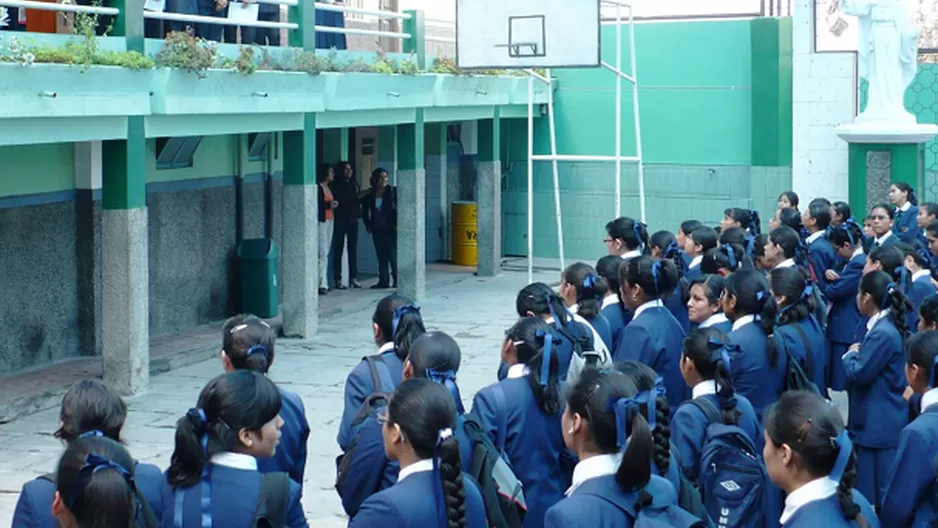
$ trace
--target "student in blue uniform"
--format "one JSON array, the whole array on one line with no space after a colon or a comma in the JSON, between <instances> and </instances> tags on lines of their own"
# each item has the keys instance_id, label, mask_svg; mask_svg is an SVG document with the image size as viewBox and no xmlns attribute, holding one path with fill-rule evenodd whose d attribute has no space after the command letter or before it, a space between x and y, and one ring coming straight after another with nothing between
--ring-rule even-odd
<instances>
[{"instance_id":1,"label":"student in blue uniform","mask_svg":"<svg viewBox=\"0 0 938 528\"><path fill-rule=\"evenodd\" d=\"M883 271L890 275L897 284L902 288L904 293L907 286L907 271L904 266L905 256L903 252L898 246L899 242L887 246L878 248L871 251L867 257L864 269L864 275L874 271Z\"/></svg>"},{"instance_id":2,"label":"student in blue uniform","mask_svg":"<svg viewBox=\"0 0 938 528\"><path fill-rule=\"evenodd\" d=\"M881 247L888 247L900 241L900 238L894 233L893 229L895 212L891 207L885 204L879 204L872 208L868 217L870 222L871 239L869 248L870 252Z\"/></svg>"},{"instance_id":3,"label":"student in blue uniform","mask_svg":"<svg viewBox=\"0 0 938 528\"><path fill-rule=\"evenodd\" d=\"M685 293L687 282L683 280L687 271L687 264L674 236L669 231L658 231L651 236L649 243L652 249L652 257L659 260L667 259L673 261L679 273L679 285L673 292L662 299L664 305L676 319L686 334L690 329L690 323L688 319L686 304L683 300Z\"/></svg>"},{"instance_id":4,"label":"student in blue uniform","mask_svg":"<svg viewBox=\"0 0 938 528\"><path fill-rule=\"evenodd\" d=\"M771 328L772 339L768 343L770 357L773 349L782 358L795 360L822 393L825 393L827 364L829 353L827 340L820 325L813 315L815 310L813 291L813 286L808 284L802 272L796 268L777 268L769 274L769 284L773 298L768 303L763 323L770 322L767 328ZM774 313L774 321L769 319Z\"/></svg>"},{"instance_id":5,"label":"student in blue uniform","mask_svg":"<svg viewBox=\"0 0 938 528\"><path fill-rule=\"evenodd\" d=\"M836 227L845 223L848 219L853 218L849 204L843 201L837 201L832 203L831 208L831 226Z\"/></svg>"},{"instance_id":6,"label":"student in blue uniform","mask_svg":"<svg viewBox=\"0 0 938 528\"><path fill-rule=\"evenodd\" d=\"M932 262L936 262L938 258L938 220L930 222L925 230L926 247L933 256ZM938 268L933 264L934 269L938 272Z\"/></svg>"},{"instance_id":7,"label":"student in blue uniform","mask_svg":"<svg viewBox=\"0 0 938 528\"><path fill-rule=\"evenodd\" d=\"M812 200L803 215L803 222L808 234L805 243L807 247L807 267L813 283L823 290L821 283L827 283L825 272L830 269L835 269L839 259L826 235L831 223L831 203L822 197Z\"/></svg>"},{"instance_id":8,"label":"student in blue uniform","mask_svg":"<svg viewBox=\"0 0 938 528\"><path fill-rule=\"evenodd\" d=\"M918 325L915 331L922 332L938 330L938 295L932 295L923 301L919 309L919 314Z\"/></svg>"},{"instance_id":9,"label":"student in blue uniform","mask_svg":"<svg viewBox=\"0 0 938 528\"><path fill-rule=\"evenodd\" d=\"M927 528L932 520L938 519L938 508L934 500L938 485L938 475L934 464L926 463L938 457L938 388L938 335L938 331L929 331L910 337L906 351L906 365L905 372L909 386L915 394L919 396L920 414L900 432L895 458L890 470L880 514L881 519L886 526L903 527L907 526Z\"/></svg>"},{"instance_id":10,"label":"student in blue uniform","mask_svg":"<svg viewBox=\"0 0 938 528\"><path fill-rule=\"evenodd\" d=\"M628 217L620 217L607 223L605 227L606 233L605 244L609 255L615 255L625 259L632 258L644 254L648 254L648 234L645 224Z\"/></svg>"},{"instance_id":11,"label":"student in blue uniform","mask_svg":"<svg viewBox=\"0 0 938 528\"><path fill-rule=\"evenodd\" d=\"M666 396L663 381L651 367L636 361L624 361L615 365L615 369L629 377L639 392L654 393L655 397L653 406L649 409L649 403L641 403L641 412L646 416L655 413L652 431L654 450L652 470L653 474L665 478L673 485L675 490L681 490L681 472L678 460L676 456L677 450L672 448L670 424L671 409Z\"/></svg>"},{"instance_id":12,"label":"student in blue uniform","mask_svg":"<svg viewBox=\"0 0 938 528\"><path fill-rule=\"evenodd\" d=\"M375 387L368 364L364 359L355 366L346 379L344 394L344 406L337 437L337 443L343 451L347 450L352 435L351 426L354 419L366 398L376 392L390 392L400 382L403 363L409 352L410 345L426 331L418 308L407 298L395 294L384 297L377 305L372 320L374 340L378 348L377 353L381 365L386 368L391 386L385 387Z\"/></svg>"},{"instance_id":13,"label":"student in blue uniform","mask_svg":"<svg viewBox=\"0 0 938 528\"><path fill-rule=\"evenodd\" d=\"M921 245L926 248L928 247L925 231L930 223L938 219L938 203L929 202L918 205L918 213L916 217L916 225L917 229L916 234L916 238Z\"/></svg>"},{"instance_id":14,"label":"student in blue uniform","mask_svg":"<svg viewBox=\"0 0 938 528\"><path fill-rule=\"evenodd\" d=\"M738 345L741 350L730 354L731 363L730 376L736 391L749 399L760 419L765 408L777 399L778 395L785 389L785 359L768 349L766 328L759 319L762 314L771 295L766 279L760 272L753 270L740 270L727 277L724 282L724 293L722 300L724 312L734 325L728 335L729 342Z\"/></svg>"},{"instance_id":15,"label":"student in blue uniform","mask_svg":"<svg viewBox=\"0 0 938 528\"><path fill-rule=\"evenodd\" d=\"M254 525L255 515L264 492L262 484L267 479L258 471L256 458L272 457L277 449L283 420L279 417L281 397L276 385L261 374L243 369L215 377L201 390L196 407L189 410L176 424L175 447L162 489L162 528L203 528L208 520L211 526L231 528L247 528ZM286 482L286 498L280 498L286 506L286 528L308 528L300 498L300 486L284 473L268 475L281 475Z\"/></svg>"},{"instance_id":16,"label":"student in blue uniform","mask_svg":"<svg viewBox=\"0 0 938 528\"><path fill-rule=\"evenodd\" d=\"M459 442L453 432L458 420L456 405L444 387L427 379L411 379L400 384L393 394L382 418L382 433L388 457L398 462L401 467L397 484L369 497L349 524L349 528L379 528L444 527L486 528L487 524L484 504L477 486L462 474Z\"/></svg>"},{"instance_id":17,"label":"student in blue uniform","mask_svg":"<svg viewBox=\"0 0 938 528\"><path fill-rule=\"evenodd\" d=\"M721 411L724 424L737 426L747 433L757 448L762 446L761 430L755 411L747 398L735 392L729 376L730 365L725 362L736 346L727 343L727 335L713 328L702 328L691 332L684 341L681 362L682 374L688 387L692 388L692 399L706 398ZM700 472L701 451L705 441L706 428L710 422L697 406L684 404L677 409L671 421L672 441L676 447L682 472L689 480L696 481Z\"/></svg>"},{"instance_id":18,"label":"student in blue uniform","mask_svg":"<svg viewBox=\"0 0 938 528\"><path fill-rule=\"evenodd\" d=\"M609 350L612 346L612 331L609 321L601 314L601 304L606 295L606 284L591 266L580 261L567 267L561 275L561 283L559 289L559 294L572 313L579 316L595 331L596 335Z\"/></svg>"},{"instance_id":19,"label":"student in blue uniform","mask_svg":"<svg viewBox=\"0 0 938 528\"><path fill-rule=\"evenodd\" d=\"M691 257L685 276L689 283L699 276L704 273L701 268L701 263L706 252L711 249L716 248L718 244L719 237L715 230L709 227L703 226L691 232L687 238L683 247L684 253Z\"/></svg>"},{"instance_id":20,"label":"student in blue uniform","mask_svg":"<svg viewBox=\"0 0 938 528\"><path fill-rule=\"evenodd\" d=\"M917 224L918 208L918 202L913 189L908 183L901 182L891 184L889 191L889 198L890 202L895 208L892 229L893 233L899 237L902 241L908 241L917 240L919 233L919 229Z\"/></svg>"},{"instance_id":21,"label":"student in blue uniform","mask_svg":"<svg viewBox=\"0 0 938 528\"><path fill-rule=\"evenodd\" d=\"M767 258L765 250L766 245L770 243L770 235L766 233L762 233L757 237L755 239L754 247L751 256L753 263L754 269L766 274L773 269L775 265L773 261Z\"/></svg>"},{"instance_id":22,"label":"student in blue uniform","mask_svg":"<svg viewBox=\"0 0 938 528\"><path fill-rule=\"evenodd\" d=\"M736 244L745 249L747 244L746 240L749 235L748 231L738 226L733 226L726 228L722 228L719 234L719 245Z\"/></svg>"},{"instance_id":23,"label":"student in blue uniform","mask_svg":"<svg viewBox=\"0 0 938 528\"><path fill-rule=\"evenodd\" d=\"M250 370L266 375L274 362L276 337L270 326L264 321L252 315L243 314L228 319L223 326L222 333L223 348L220 356L225 372L243 369ZM278 385L282 401L280 415L284 422L281 432L280 442L274 457L258 459L258 470L263 473L272 472L285 472L302 487L307 457L307 442L310 432L303 402L299 395Z\"/></svg>"},{"instance_id":24,"label":"student in blue uniform","mask_svg":"<svg viewBox=\"0 0 938 528\"><path fill-rule=\"evenodd\" d=\"M722 311L721 299L724 287L724 281L721 276L712 274L698 277L691 282L689 289L688 309L689 319L696 328L705 328L712 327L725 333L731 330L732 324Z\"/></svg>"},{"instance_id":25,"label":"student in blue uniform","mask_svg":"<svg viewBox=\"0 0 938 528\"><path fill-rule=\"evenodd\" d=\"M622 258L612 255L603 256L597 263L596 269L606 286L606 294L602 302L601 313L609 324L612 340L608 350L614 351L618 348L621 338L621 333L632 318L632 313L620 299L619 268L623 262Z\"/></svg>"},{"instance_id":26,"label":"student in blue uniform","mask_svg":"<svg viewBox=\"0 0 938 528\"><path fill-rule=\"evenodd\" d=\"M105 437L117 442L121 442L121 431L127 416L127 408L125 403L114 389L98 379L88 379L77 382L69 388L62 400L60 411L60 425L53 435L69 446L83 438L94 437ZM24 483L13 514L12 525L17 528L58 528L58 523L53 513L52 508L56 487L55 474L49 474ZM141 464L133 462L126 467L135 475L136 488L145 499L158 522L161 511L160 488L163 480L162 471L152 464Z\"/></svg>"},{"instance_id":27,"label":"student in blue uniform","mask_svg":"<svg viewBox=\"0 0 938 528\"><path fill-rule=\"evenodd\" d=\"M680 225L676 234L676 241L680 249L684 252L685 268L689 267L693 257L686 252L685 248L688 240L692 232L697 229L704 226L704 224L696 220L685 220Z\"/></svg>"},{"instance_id":28,"label":"student in blue uniform","mask_svg":"<svg viewBox=\"0 0 938 528\"><path fill-rule=\"evenodd\" d=\"M622 340L613 357L615 361L636 360L649 365L663 378L669 402L674 409L689 395L680 374L679 361L681 350L681 341L685 334L679 323L663 305L661 299L677 287L679 279L678 271L672 260L657 261L650 257L643 256L627 261L620 269L620 284L622 297L625 303L634 313L633 319L622 333Z\"/></svg>"},{"instance_id":29,"label":"student in blue uniform","mask_svg":"<svg viewBox=\"0 0 938 528\"><path fill-rule=\"evenodd\" d=\"M805 265L805 259L804 248L799 234L794 230L786 226L781 226L770 233L768 240L764 247L765 255L766 260L774 263L773 269L778 268L801 266Z\"/></svg>"},{"instance_id":30,"label":"student in blue uniform","mask_svg":"<svg viewBox=\"0 0 938 528\"><path fill-rule=\"evenodd\" d=\"M857 309L856 296L866 263L866 256L863 248L861 227L851 219L845 223L832 229L829 238L839 257L847 261L842 271L827 270L825 273L827 282L818 285L826 299L831 303L828 313L827 338L830 344L827 387L835 391L842 391L847 388L842 358L852 344L858 340L867 319Z\"/></svg>"},{"instance_id":31,"label":"student in blue uniform","mask_svg":"<svg viewBox=\"0 0 938 528\"><path fill-rule=\"evenodd\" d=\"M656 506L670 505L676 509L677 496L673 486L665 479L652 475L653 437L647 420L641 411L641 403L646 402L648 393L640 393L628 377L618 371L593 369L585 372L568 394L563 420L563 441L579 457L572 484L565 492L566 497L548 510L541 526L548 528L632 528L635 519L623 511L635 511L640 502L647 501Z\"/></svg>"},{"instance_id":32,"label":"student in blue uniform","mask_svg":"<svg viewBox=\"0 0 938 528\"><path fill-rule=\"evenodd\" d=\"M895 245L905 255L904 264L905 268L908 272L907 283L904 288L913 307L907 316L907 326L914 331L918 326L918 315L919 309L926 298L938 293L932 281L929 266L930 253L917 242L912 243L901 242Z\"/></svg>"},{"instance_id":33,"label":"student in blue uniform","mask_svg":"<svg viewBox=\"0 0 938 528\"><path fill-rule=\"evenodd\" d=\"M877 506L881 505L889 469L895 455L899 432L908 422L908 407L902 395L906 387L904 343L908 332L905 315L910 308L908 300L888 274L877 271L866 274L862 279L857 297L858 310L868 318L866 335L862 342L853 344L843 358L849 394L849 430L857 446L858 465L857 488Z\"/></svg>"},{"instance_id":34,"label":"student in blue uniform","mask_svg":"<svg viewBox=\"0 0 938 528\"><path fill-rule=\"evenodd\" d=\"M69 444L57 465L54 498L49 508L49 515L55 518L53 526L65 528L122 527L140 526L146 528L155 528L159 524L147 508L145 518L141 519L140 503L143 499L134 475L134 460L120 443L105 437L85 437ZM14 518L13 527L18 528L26 525L20 524Z\"/></svg>"},{"instance_id":35,"label":"student in blue uniform","mask_svg":"<svg viewBox=\"0 0 938 528\"><path fill-rule=\"evenodd\" d=\"M777 202L778 209L791 208L797 211L798 210L800 201L798 195L793 191L785 191L779 195Z\"/></svg>"},{"instance_id":36,"label":"student in blue uniform","mask_svg":"<svg viewBox=\"0 0 938 528\"><path fill-rule=\"evenodd\" d=\"M523 486L528 509L524 521L524 527L531 528L543 526L545 512L563 497L563 493L570 485L574 462L573 457L564 446L561 424L563 409L560 362L557 354L553 328L538 318L528 317L520 320L507 331L501 357L509 366L507 378L494 385L481 389L474 397L472 412L480 421L495 445L504 445L511 466Z\"/></svg>"},{"instance_id":37,"label":"student in blue uniform","mask_svg":"<svg viewBox=\"0 0 938 528\"><path fill-rule=\"evenodd\" d=\"M336 488L342 500L343 508L350 517L355 517L364 501L373 494L391 486L398 480L399 465L396 460L390 460L385 452L379 410L362 422L354 449L344 454L338 464L339 476L336 483ZM457 426L452 429L458 441L463 472L470 472L473 445L465 430L464 409L456 379L461 361L461 351L454 339L444 332L428 332L420 337L412 344L410 353L404 364L403 381L416 378L426 378L441 384L450 392L459 416Z\"/></svg>"},{"instance_id":38,"label":"student in blue uniform","mask_svg":"<svg viewBox=\"0 0 938 528\"><path fill-rule=\"evenodd\" d=\"M719 275L725 278L732 273L742 268L743 262L745 255L743 248L736 244L723 244L718 247L708 250L704 255L700 265L700 271L704 274L714 274Z\"/></svg>"},{"instance_id":39,"label":"student in blue uniform","mask_svg":"<svg viewBox=\"0 0 938 528\"><path fill-rule=\"evenodd\" d=\"M737 227L743 229L750 235L754 237L759 235L761 231L760 219L758 211L754 210L749 210L735 207L724 210L724 217L721 226L725 231L733 227Z\"/></svg>"},{"instance_id":40,"label":"student in blue uniform","mask_svg":"<svg viewBox=\"0 0 938 528\"><path fill-rule=\"evenodd\" d=\"M782 528L879 528L880 524L869 502L858 490L853 489L860 461L854 453L851 441L838 410L818 395L806 392L793 391L785 393L768 411L765 420L765 445L763 455L769 475L774 484L788 495L780 521Z\"/></svg>"},{"instance_id":41,"label":"student in blue uniform","mask_svg":"<svg viewBox=\"0 0 938 528\"><path fill-rule=\"evenodd\" d=\"M795 232L801 232L802 228L804 227L802 223L802 215L797 209L791 208L785 208L777 210L775 217L770 221L770 231L782 226L787 226L797 231Z\"/></svg>"}]
</instances>

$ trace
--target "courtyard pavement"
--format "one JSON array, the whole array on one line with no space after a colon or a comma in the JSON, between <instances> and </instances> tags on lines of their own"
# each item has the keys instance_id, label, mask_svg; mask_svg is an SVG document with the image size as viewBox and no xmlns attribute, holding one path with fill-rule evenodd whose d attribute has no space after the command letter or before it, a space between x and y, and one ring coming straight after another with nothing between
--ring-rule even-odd
<instances>
[{"instance_id":1,"label":"courtyard pavement","mask_svg":"<svg viewBox=\"0 0 938 528\"><path fill-rule=\"evenodd\" d=\"M336 302L344 295L355 300L343 312L321 319L319 335L310 340L279 339L276 359L269 377L303 397L312 433L309 438L303 502L309 525L316 528L337 528L346 526L347 521L334 488L337 427L342 408L344 382L348 373L362 357L375 351L371 327L371 318L375 302L383 293L366 290L332 293L320 302ZM503 333L517 317L514 308L516 292L527 283L526 273L506 272L498 277L482 279L467 273L447 273L428 278L427 297L421 304L423 317L428 330L441 330L451 334L461 346L463 357L458 379L467 408L477 390L494 381ZM220 361L215 359L154 376L148 391L127 399L130 414L122 433L132 455L142 462L153 463L165 469L172 453L175 422L195 403L199 392L208 380L222 372ZM0 426L0 527L10 526L13 512L22 484L40 474L52 471L64 447L52 435L58 424L58 412L57 408L39 412ZM537 272L534 279L550 284L559 280L558 272Z\"/></svg>"}]
</instances>

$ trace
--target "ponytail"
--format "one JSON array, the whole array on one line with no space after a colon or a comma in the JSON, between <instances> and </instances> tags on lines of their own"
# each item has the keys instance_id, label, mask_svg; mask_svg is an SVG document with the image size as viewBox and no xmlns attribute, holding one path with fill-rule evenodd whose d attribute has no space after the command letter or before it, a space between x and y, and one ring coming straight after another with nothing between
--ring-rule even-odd
<instances>
[{"instance_id":1,"label":"ponytail","mask_svg":"<svg viewBox=\"0 0 938 528\"><path fill-rule=\"evenodd\" d=\"M741 413L737 408L737 402L730 377L731 354L741 355L741 348L737 345L722 341L714 337L709 337L707 343L710 350L709 364L713 366L713 379L720 404L721 417L724 425L737 425Z\"/></svg>"},{"instance_id":2,"label":"ponytail","mask_svg":"<svg viewBox=\"0 0 938 528\"><path fill-rule=\"evenodd\" d=\"M392 325L392 333L396 356L403 360L409 355L410 348L414 341L426 332L420 313L420 307L412 303L396 307L394 311Z\"/></svg>"},{"instance_id":3,"label":"ponytail","mask_svg":"<svg viewBox=\"0 0 938 528\"><path fill-rule=\"evenodd\" d=\"M605 283L592 267L582 262L577 262L567 267L563 273L563 281L574 288L577 294L578 312L584 319L591 320L600 314L602 301L607 291Z\"/></svg>"},{"instance_id":4,"label":"ponytail","mask_svg":"<svg viewBox=\"0 0 938 528\"><path fill-rule=\"evenodd\" d=\"M439 474L441 487L436 489L438 509L441 517L439 527L444 528L466 528L466 496L464 480L462 475L459 444L451 429L446 428L439 431L433 462L434 468Z\"/></svg>"},{"instance_id":5,"label":"ponytail","mask_svg":"<svg viewBox=\"0 0 938 528\"><path fill-rule=\"evenodd\" d=\"M224 324L222 330L222 347L233 368L239 370L244 369L266 374L274 360L275 335L271 327L263 320L255 316L247 314L242 314L228 319Z\"/></svg>"},{"instance_id":6,"label":"ponytail","mask_svg":"<svg viewBox=\"0 0 938 528\"><path fill-rule=\"evenodd\" d=\"M561 341L552 328L537 317L525 317L514 324L506 333L506 337L512 342L519 362L525 364L529 372L527 378L539 408L543 413L552 415L561 412L562 407L561 390L559 371L559 359L556 352L556 347Z\"/></svg>"},{"instance_id":7,"label":"ponytail","mask_svg":"<svg viewBox=\"0 0 938 528\"><path fill-rule=\"evenodd\" d=\"M618 448L624 450L615 478L618 485L626 492L633 492L647 485L651 477L651 464L654 454L654 441L649 424L644 415L640 412L642 403L647 404L648 392L638 394L630 398L621 398L610 402L611 411L615 416Z\"/></svg>"},{"instance_id":8,"label":"ponytail","mask_svg":"<svg viewBox=\"0 0 938 528\"><path fill-rule=\"evenodd\" d=\"M65 506L74 516L78 526L105 526L124 527L135 526L156 527L156 521L151 512L135 522L138 500L142 500L137 490L133 474L133 459L120 444L106 437L86 437L71 442L58 462L56 474L56 488Z\"/></svg>"},{"instance_id":9,"label":"ponytail","mask_svg":"<svg viewBox=\"0 0 938 528\"><path fill-rule=\"evenodd\" d=\"M851 521L856 521L860 528L869 528L869 523L861 513L860 506L854 502L852 491L856 480L856 470L857 458L853 449L853 445L846 430L843 430L837 437L830 440L833 447L838 448L838 453L834 467L829 477L838 483L837 494L838 501L845 518Z\"/></svg>"}]
</instances>

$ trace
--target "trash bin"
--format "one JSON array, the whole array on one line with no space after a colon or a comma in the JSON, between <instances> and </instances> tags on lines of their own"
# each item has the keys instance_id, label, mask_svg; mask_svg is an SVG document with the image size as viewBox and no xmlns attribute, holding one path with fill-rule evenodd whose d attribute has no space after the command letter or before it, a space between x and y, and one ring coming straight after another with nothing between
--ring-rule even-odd
<instances>
[{"instance_id":1,"label":"trash bin","mask_svg":"<svg viewBox=\"0 0 938 528\"><path fill-rule=\"evenodd\" d=\"M277 316L279 311L278 266L278 248L273 239L245 239L239 245L237 253L239 261L242 312L252 314L262 318L271 318Z\"/></svg>"},{"instance_id":2,"label":"trash bin","mask_svg":"<svg viewBox=\"0 0 938 528\"><path fill-rule=\"evenodd\" d=\"M453 264L465 266L476 266L478 261L477 220L477 204L473 202L460 202L453 202L451 216L452 220L451 247L451 260Z\"/></svg>"}]
</instances>

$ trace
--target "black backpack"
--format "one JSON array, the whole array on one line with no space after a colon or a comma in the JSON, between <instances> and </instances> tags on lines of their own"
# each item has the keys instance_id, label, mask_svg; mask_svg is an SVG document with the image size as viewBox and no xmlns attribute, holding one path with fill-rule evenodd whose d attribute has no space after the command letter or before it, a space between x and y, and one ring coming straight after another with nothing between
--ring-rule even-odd
<instances>
[{"instance_id":1,"label":"black backpack","mask_svg":"<svg viewBox=\"0 0 938 528\"><path fill-rule=\"evenodd\" d=\"M469 474L478 486L485 506L489 528L521 528L527 508L521 483L514 474L504 454L504 443L507 432L505 423L499 423L497 435L497 447L491 440L476 417L470 413L460 419L467 435L472 443L472 457ZM497 406L504 407L504 395L497 384L494 389ZM504 417L504 410L497 415Z\"/></svg>"},{"instance_id":2,"label":"black backpack","mask_svg":"<svg viewBox=\"0 0 938 528\"><path fill-rule=\"evenodd\" d=\"M362 358L367 362L375 391L362 404L352 423L352 439L344 453L338 456L336 460L337 470L337 476L335 487L340 493L347 475L351 461L357 445L361 429L366 419L374 415L381 409L387 406L390 399L390 391L384 391L393 385L390 381L390 375L383 360L379 354ZM387 376L383 378L381 374L382 369ZM388 379L387 383L383 383L383 379Z\"/></svg>"},{"instance_id":3,"label":"black backpack","mask_svg":"<svg viewBox=\"0 0 938 528\"><path fill-rule=\"evenodd\" d=\"M777 350L782 349L786 355L787 361L785 387L785 391L808 391L820 395L820 391L811 378L803 368L797 358L793 357L784 344L784 342L777 330L772 336ZM805 346L806 358L806 366L809 372L814 372L814 362L813 355L810 344L802 328L796 323L786 326L791 326L796 330Z\"/></svg>"},{"instance_id":4,"label":"black backpack","mask_svg":"<svg viewBox=\"0 0 938 528\"><path fill-rule=\"evenodd\" d=\"M288 474L284 472L272 472L263 474L263 480L256 513L253 525L254 528L287 528L287 514L290 479Z\"/></svg>"}]
</instances>

